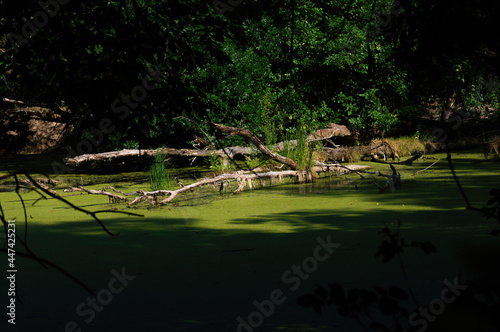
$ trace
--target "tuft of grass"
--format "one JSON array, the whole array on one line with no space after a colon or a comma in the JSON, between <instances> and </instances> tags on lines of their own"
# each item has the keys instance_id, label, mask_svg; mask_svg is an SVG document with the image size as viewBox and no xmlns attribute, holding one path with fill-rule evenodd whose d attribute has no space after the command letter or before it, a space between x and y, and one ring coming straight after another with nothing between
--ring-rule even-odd
<instances>
[{"instance_id":1,"label":"tuft of grass","mask_svg":"<svg viewBox=\"0 0 500 332\"><path fill-rule=\"evenodd\" d=\"M320 150L320 142L307 142L307 138L309 131L305 126L300 126L293 131L286 134L283 147L282 155L295 161L299 166L301 170L311 169L314 165L314 153ZM295 141L291 138L295 136Z\"/></svg>"},{"instance_id":2,"label":"tuft of grass","mask_svg":"<svg viewBox=\"0 0 500 332\"><path fill-rule=\"evenodd\" d=\"M168 153L161 152L161 149L157 149L157 152L151 165L148 174L148 180L152 190L166 190L172 188L174 181L172 174L172 170L168 162Z\"/></svg>"}]
</instances>

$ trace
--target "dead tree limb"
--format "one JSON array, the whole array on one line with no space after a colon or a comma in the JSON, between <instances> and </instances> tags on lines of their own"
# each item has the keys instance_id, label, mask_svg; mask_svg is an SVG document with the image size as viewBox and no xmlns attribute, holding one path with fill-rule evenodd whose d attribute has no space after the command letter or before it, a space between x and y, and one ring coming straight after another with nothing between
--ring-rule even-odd
<instances>
[{"instance_id":1,"label":"dead tree limb","mask_svg":"<svg viewBox=\"0 0 500 332\"><path fill-rule=\"evenodd\" d=\"M402 165L411 166L414 161L418 159L422 156L424 155L424 150L420 150L420 151L411 157L403 161L397 162L389 162L378 160L374 158L370 161L384 164L395 165Z\"/></svg>"},{"instance_id":2,"label":"dead tree limb","mask_svg":"<svg viewBox=\"0 0 500 332\"><path fill-rule=\"evenodd\" d=\"M396 170L392 164L390 166L393 173L387 175L380 172L379 171L379 176L382 176L387 178L387 182L383 188L379 187L381 193L385 191L388 188L390 188L392 193L393 192L397 189L395 188L400 188L401 184L401 180L400 175Z\"/></svg>"},{"instance_id":3,"label":"dead tree limb","mask_svg":"<svg viewBox=\"0 0 500 332\"><path fill-rule=\"evenodd\" d=\"M132 195L137 194L140 192L138 191L133 192L129 193L126 193L111 186L108 186L108 189L110 189L116 192L120 193L125 196L129 196Z\"/></svg>"},{"instance_id":4,"label":"dead tree limb","mask_svg":"<svg viewBox=\"0 0 500 332\"><path fill-rule=\"evenodd\" d=\"M135 150L123 149L125 150L92 154L85 154L69 158L62 159L66 164L73 167L77 166L82 163L93 161L109 161L117 158L130 157L140 157L147 156L152 157L156 155L158 151L156 150ZM228 154L231 158L234 156L239 154L244 155L248 155L256 153L255 148L237 147L230 147L225 149L215 150L206 150L186 149L164 148L159 150L163 153L167 153L171 156L203 157L207 157L216 154L217 156L224 157Z\"/></svg>"},{"instance_id":5,"label":"dead tree limb","mask_svg":"<svg viewBox=\"0 0 500 332\"><path fill-rule=\"evenodd\" d=\"M201 150L197 149L186 149L164 148L159 150L163 153L167 153L171 156L189 157L193 160L198 157L206 157L216 155L224 159L228 157L231 159L238 155L247 156L255 154L259 151L272 159L289 166L293 169L299 169L298 165L292 160L276 153L284 150L285 145L292 147L297 146L297 140L292 140L285 142L280 142L269 148L264 145L251 131L245 129L226 126L219 124L211 123L212 127L220 131L233 135L237 134L250 140L256 147L244 147L236 146L215 150L205 149ZM69 158L62 159L67 166L75 167L83 163L94 161L110 161L118 158L131 157L142 157L147 156L152 157L156 155L157 150L135 150L123 149L125 150L91 154L85 154ZM308 143L314 141L330 139L332 137L350 135L350 131L344 126L336 125L332 123L325 129L318 130L309 135L306 139ZM200 128L206 136L208 135Z\"/></svg>"},{"instance_id":6,"label":"dead tree limb","mask_svg":"<svg viewBox=\"0 0 500 332\"><path fill-rule=\"evenodd\" d=\"M129 207L142 201L147 200L147 197L154 197L167 195L169 196L159 202L159 204L166 204L172 201L178 194L189 191L197 187L221 182L222 183L230 180L237 181L239 185L237 191L243 190L246 185L245 181L247 181L250 188L252 188L251 180L261 180L269 178L281 178L285 176L300 177L302 172L294 170L290 170L288 171L257 173L246 174L242 172L238 172L230 174L225 174L217 176L213 178L207 178L192 184L183 187L176 190L159 190L148 192L139 190L140 196L136 197L132 202L128 203Z\"/></svg>"},{"instance_id":7,"label":"dead tree limb","mask_svg":"<svg viewBox=\"0 0 500 332\"><path fill-rule=\"evenodd\" d=\"M103 195L108 196L110 203L112 202L114 203L120 201L124 201L125 203L128 199L124 196L117 195L104 190L94 190L88 189L82 186L78 186L77 188L73 187L68 188L70 189L65 189L64 192L81 191L86 192L89 194L99 195Z\"/></svg>"},{"instance_id":8,"label":"dead tree limb","mask_svg":"<svg viewBox=\"0 0 500 332\"><path fill-rule=\"evenodd\" d=\"M440 158L427 167L421 170L415 172L412 176L414 176L419 173L424 171L430 168L440 161L441 160Z\"/></svg>"},{"instance_id":9,"label":"dead tree limb","mask_svg":"<svg viewBox=\"0 0 500 332\"><path fill-rule=\"evenodd\" d=\"M34 189L41 188L46 191L57 197L60 197L59 194L50 188L39 181L41 179L37 179L37 181L33 180L32 178L31 180L25 179L20 178L19 181L27 184L33 188Z\"/></svg>"},{"instance_id":10,"label":"dead tree limb","mask_svg":"<svg viewBox=\"0 0 500 332\"><path fill-rule=\"evenodd\" d=\"M294 161L289 158L280 155L272 151L264 145L262 141L250 131L246 129L239 128L227 126L215 123L211 123L212 127L218 130L231 135L238 135L246 138L250 140L256 147L260 151L265 155L274 160L289 166L290 167L295 170L299 170L299 165Z\"/></svg>"},{"instance_id":11,"label":"dead tree limb","mask_svg":"<svg viewBox=\"0 0 500 332\"><path fill-rule=\"evenodd\" d=\"M331 167L334 168L341 168L346 170L349 172L354 172L359 175L362 177L360 178L364 178L364 176L358 171L361 170L369 168L369 166L353 165L349 167L345 166L341 164L335 163L337 164L326 164L316 161L315 160L315 165L319 167L322 167L322 169L326 167L327 169Z\"/></svg>"},{"instance_id":12,"label":"dead tree limb","mask_svg":"<svg viewBox=\"0 0 500 332\"><path fill-rule=\"evenodd\" d=\"M228 180L235 180L240 179L240 181L256 180L260 180L273 177L284 176L290 176L299 177L301 172L294 170L289 170L291 171L270 172L251 174L242 174L238 172L231 174L225 174L214 177L215 178L204 179L200 181L186 186L177 190L173 191L167 191L161 190L160 193L166 193L170 194L170 196L161 201L160 204L166 204L172 200L180 193L188 191L196 187Z\"/></svg>"}]
</instances>

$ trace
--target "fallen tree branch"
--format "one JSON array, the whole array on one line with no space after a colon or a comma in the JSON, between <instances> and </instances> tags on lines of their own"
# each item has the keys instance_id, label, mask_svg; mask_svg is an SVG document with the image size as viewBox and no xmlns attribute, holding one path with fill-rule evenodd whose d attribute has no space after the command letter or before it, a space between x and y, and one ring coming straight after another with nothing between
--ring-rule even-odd
<instances>
[{"instance_id":1,"label":"fallen tree branch","mask_svg":"<svg viewBox=\"0 0 500 332\"><path fill-rule=\"evenodd\" d=\"M211 123L212 128L233 135L239 135L248 139L253 143L255 147L245 147L237 146L214 150L205 149L201 150L197 149L184 149L166 148L158 149L162 153L166 153L172 156L190 157L192 159L199 157L206 157L216 155L224 159L230 158L231 159L238 155L247 156L255 154L259 151L270 158L288 166L293 169L299 169L298 164L292 160L276 153L284 150L286 144L289 147L297 146L297 140L292 140L285 142L280 142L268 148L261 140L250 131L245 129L227 126L221 124ZM155 156L158 152L158 150L143 150L133 149L135 150L123 149L125 150L90 154L85 154L69 158L63 159L64 163L69 166L75 167L83 163L94 161L110 161L117 158L132 157ZM326 140L336 136L344 136L352 134L346 127L330 123L327 129L320 129L309 135L306 139L308 143L313 141ZM208 138L210 137L199 127Z\"/></svg>"},{"instance_id":2,"label":"fallen tree branch","mask_svg":"<svg viewBox=\"0 0 500 332\"><path fill-rule=\"evenodd\" d=\"M60 197L59 194L47 186L42 183L38 181L39 179L36 181L32 179L28 180L29 179L24 179L20 178L19 181L27 184L34 189L41 188L46 191L57 197Z\"/></svg>"},{"instance_id":3,"label":"fallen tree branch","mask_svg":"<svg viewBox=\"0 0 500 332\"><path fill-rule=\"evenodd\" d=\"M147 156L152 157L157 154L158 150L133 150L123 149L125 150L92 154L85 154L70 158L63 159L64 163L73 167L77 166L82 163L94 161L109 161L116 158L131 157L140 157ZM228 148L217 150L207 150L185 149L163 148L159 150L162 153L166 153L172 156L203 157L213 156L214 154L221 157L230 156L231 158L237 155L248 155L256 153L255 148L237 147L228 147Z\"/></svg>"},{"instance_id":4,"label":"fallen tree branch","mask_svg":"<svg viewBox=\"0 0 500 332\"><path fill-rule=\"evenodd\" d=\"M418 159L422 156L424 155L424 150L420 150L420 151L411 157L403 161L397 162L389 162L378 160L374 158L370 161L384 164L395 165L402 165L411 166L414 161Z\"/></svg>"},{"instance_id":5,"label":"fallen tree branch","mask_svg":"<svg viewBox=\"0 0 500 332\"><path fill-rule=\"evenodd\" d=\"M341 164L326 164L316 161L314 161L315 165L321 167L325 167L329 168L332 167L341 168L346 170L350 172L354 172L361 176L361 178L364 178L360 171L371 167L367 166L361 165L352 165L349 167L345 166Z\"/></svg>"},{"instance_id":6,"label":"fallen tree branch","mask_svg":"<svg viewBox=\"0 0 500 332\"><path fill-rule=\"evenodd\" d=\"M120 200L125 202L128 201L126 197L111 193L104 190L94 190L88 189L82 186L78 186L77 188L73 187L68 188L70 189L65 189L64 192L81 191L86 192L90 194L100 195L104 195L108 196L109 200L110 203L114 203L119 201Z\"/></svg>"},{"instance_id":7,"label":"fallen tree branch","mask_svg":"<svg viewBox=\"0 0 500 332\"><path fill-rule=\"evenodd\" d=\"M171 201L180 193L185 192L197 187L222 181L229 180L235 180L240 179L240 181L250 181L259 179L259 180L263 179L276 177L281 179L284 176L291 176L300 177L302 172L294 170L285 171L275 172L274 171L262 173L246 174L237 173L220 175L213 178L205 179L195 183L191 184L179 189L172 191L165 190L161 190L154 192L144 192L143 195L154 194L169 194L170 196L158 203L160 204L165 204ZM249 187L253 187L251 183L249 183Z\"/></svg>"},{"instance_id":8,"label":"fallen tree branch","mask_svg":"<svg viewBox=\"0 0 500 332\"><path fill-rule=\"evenodd\" d=\"M139 195L126 204L130 207L141 202L147 201L151 205L163 205L168 203L175 199L178 194L190 191L195 188L207 185L215 185L220 183L220 187L219 192L226 188L226 183L230 189L230 181L237 181L238 187L233 193L242 191L248 186L251 190L255 185L252 181L260 181L264 182L269 179L271 185L277 183L282 183L284 177L298 177L298 182L302 182L310 175L311 171L286 170L284 171L267 171L260 173L256 173L252 171L240 171L228 174L224 174L211 178L204 178L197 182L182 187L176 190L164 190L148 191L138 190L134 192L128 193L118 190L113 187L108 188L123 195L123 196L111 193L105 190L93 190L78 186L77 188L71 187L63 192L71 192L75 191L86 192L90 194L105 195L110 198L110 202L127 201L126 196ZM372 173L363 171L372 167L363 165L349 165L349 167L339 164L325 164L317 162L317 165L313 167L312 171L317 172L357 172L362 171L368 173ZM162 200L158 202L159 196L169 196Z\"/></svg>"},{"instance_id":9,"label":"fallen tree branch","mask_svg":"<svg viewBox=\"0 0 500 332\"><path fill-rule=\"evenodd\" d=\"M43 183L52 185L56 185L59 181L49 178L36 178L36 181L40 183Z\"/></svg>"},{"instance_id":10,"label":"fallen tree branch","mask_svg":"<svg viewBox=\"0 0 500 332\"><path fill-rule=\"evenodd\" d=\"M295 170L299 170L299 165L294 161L289 158L280 155L272 151L263 144L261 140L250 131L246 129L239 128L227 126L215 123L211 123L212 127L225 133L229 133L231 135L238 135L246 138L250 140L256 147L260 151L265 155L274 160L289 166L290 167Z\"/></svg>"},{"instance_id":11,"label":"fallen tree branch","mask_svg":"<svg viewBox=\"0 0 500 332\"><path fill-rule=\"evenodd\" d=\"M104 211L96 211L92 212L74 205L62 197L52 190L48 190L47 187L32 178L27 171L18 171L0 176L0 180L11 178L14 178L17 187L20 180L17 175L23 175L28 179L23 179L25 183L30 183L30 186L34 187L34 191L38 193L43 198L47 198L42 194L46 194L51 197L78 211L91 215L101 226L106 233L110 235L115 235L108 230L97 216L100 213L118 213L137 216L144 216L138 214L127 212L106 210ZM55 264L50 261L36 255L30 247L27 242L28 221L26 208L24 201L17 188L16 188L16 192L22 205L24 214L25 224L24 228L25 236L24 241L18 232L14 233L15 241L25 249L25 253L19 250L18 246L16 246L16 254L18 255L35 261L45 268L52 267L79 285L91 294L96 296L96 292L91 289L87 286L79 279L61 267ZM5 233L5 238L7 235L7 219L0 201L0 223L3 225ZM11 250L0 248L0 252L11 254ZM21 303L23 303L16 289L15 295Z\"/></svg>"},{"instance_id":12,"label":"fallen tree branch","mask_svg":"<svg viewBox=\"0 0 500 332\"><path fill-rule=\"evenodd\" d=\"M391 164L390 166L393 173L391 174L386 175L380 172L378 172L378 176L382 176L387 178L387 181L384 187L382 189L379 185L380 192L382 193L388 188L390 188L392 193L393 192L397 189L395 188L400 188L401 184L400 174L398 173L397 172L393 165Z\"/></svg>"},{"instance_id":13,"label":"fallen tree branch","mask_svg":"<svg viewBox=\"0 0 500 332\"><path fill-rule=\"evenodd\" d=\"M114 191L122 194L123 195L128 196L132 195L137 194L140 192L138 191L133 192L129 193L126 193L111 186L108 186L108 189L110 189Z\"/></svg>"},{"instance_id":14,"label":"fallen tree branch","mask_svg":"<svg viewBox=\"0 0 500 332\"><path fill-rule=\"evenodd\" d=\"M417 171L413 174L412 175L412 176L416 176L415 175L428 169L435 165L436 163L440 161L440 158L427 167L421 170Z\"/></svg>"},{"instance_id":15,"label":"fallen tree branch","mask_svg":"<svg viewBox=\"0 0 500 332\"><path fill-rule=\"evenodd\" d=\"M24 172L23 174L39 189L40 189L48 195L61 201L75 210L82 212L89 215L98 222L101 227L108 235L112 236L119 235L113 233L109 231L102 221L97 217L97 214L102 213L117 213L143 217L143 215L138 214L129 212L121 211L104 210L98 211L90 211L79 207L58 195L57 193L53 193L53 191L49 191L43 188L40 184L33 180L33 179L28 173Z\"/></svg>"}]
</instances>

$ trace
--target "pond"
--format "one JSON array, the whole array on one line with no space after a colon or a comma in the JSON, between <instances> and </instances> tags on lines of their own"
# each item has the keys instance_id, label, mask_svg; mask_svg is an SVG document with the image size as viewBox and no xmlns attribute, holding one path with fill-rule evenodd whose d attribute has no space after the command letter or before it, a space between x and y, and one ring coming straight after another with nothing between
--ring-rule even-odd
<instances>
[{"instance_id":1,"label":"pond","mask_svg":"<svg viewBox=\"0 0 500 332\"><path fill-rule=\"evenodd\" d=\"M122 203L109 203L106 196L62 192L63 186L80 182L92 190L111 185L126 192L141 188L148 190L144 171L111 175L71 174L59 177L65 184L56 187L56 191L73 204L91 211L108 209L138 213L144 217L107 213L99 215L106 226L118 236L111 237L105 234L94 219L54 199L38 200L39 195L32 191L22 192L28 218L27 242L34 253L62 267L97 293L96 299L52 267L46 269L35 261L17 256L16 285L23 303L16 306L16 331L79 331L129 331L133 330L216 331L363 331L354 321L339 315L335 306L326 307L321 315L296 303L299 297L315 291L317 285L340 284L344 289L398 286L405 289L407 284L397 258L386 263L374 256L384 238L378 233L384 225L396 231L399 219L404 241L431 241L437 248L437 253L425 254L417 248L409 248L402 254L404 270L413 290L423 304L439 296L445 279L452 280L459 275L465 278L468 272L460 263L459 251L468 246L480 246L495 250L500 248L498 239L487 234L498 225L475 212L466 210L443 154L435 154L410 166L397 166L403 180L402 189L380 193L376 183L383 186L385 178L368 176L364 180L355 174L322 178L312 184L289 184L254 189L235 194L228 188L222 194L216 189L209 187L182 196L166 206L152 208L145 204L128 208ZM489 199L488 190L500 181L499 162L485 161L480 153L466 151L453 154L458 175L472 203L480 207ZM24 239L25 229L22 205L13 191L0 192L0 200L7 219L15 219L17 234ZM369 163L374 169L389 173L387 165ZM407 300L402 302L411 312L416 306ZM439 159L433 167L411 176ZM185 180L190 171L183 170L180 177ZM16 251L24 252L18 242Z\"/></svg>"}]
</instances>

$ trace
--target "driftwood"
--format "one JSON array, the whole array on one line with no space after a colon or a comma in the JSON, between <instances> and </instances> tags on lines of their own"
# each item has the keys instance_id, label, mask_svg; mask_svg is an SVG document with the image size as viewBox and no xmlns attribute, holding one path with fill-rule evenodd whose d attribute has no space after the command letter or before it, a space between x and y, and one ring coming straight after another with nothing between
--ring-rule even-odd
<instances>
[{"instance_id":1,"label":"driftwood","mask_svg":"<svg viewBox=\"0 0 500 332\"><path fill-rule=\"evenodd\" d=\"M220 175L213 178L206 178L192 184L184 186L176 190L165 190L147 191L139 190L134 192L128 193L118 190L113 187L107 187L113 191L122 194L120 195L115 194L104 189L100 190L94 190L88 189L82 186L74 187L70 187L63 192L72 192L76 191L85 192L89 194L102 195L109 196L109 203L115 203L119 201L127 202L128 201L126 196L137 195L133 200L127 203L129 207L138 203L146 201L151 205L163 205L169 203L175 199L177 195L193 190L195 188L207 185L219 186L219 192L230 186L230 181L236 181L239 187L233 191L234 193L242 191L248 186L251 189L256 187L256 181L266 185L268 179L270 185L274 185L278 183L283 183L284 177L296 177L300 183L309 177L311 172L295 170L286 170L284 171L270 171L259 173L253 173L250 171L240 171L233 173ZM349 165L349 167L338 164L324 164L318 163L318 166L313 167L313 172L335 172L339 173L350 172L356 172L370 168L369 166L359 165ZM168 196L160 201L161 196Z\"/></svg>"},{"instance_id":2,"label":"driftwood","mask_svg":"<svg viewBox=\"0 0 500 332\"><path fill-rule=\"evenodd\" d=\"M283 151L286 145L293 147L297 145L297 140L292 140L285 142L280 142L268 148L250 131L245 129L227 126L220 124L212 123L211 126L220 131L233 135L237 134L248 139L253 143L255 147L248 147L234 146L216 150L208 149L208 142L195 135L195 142L200 146L205 145L205 149L186 149L164 148L159 150L163 153L167 153L172 156L189 157L193 159L200 157L206 157L216 155L224 159L228 157L231 159L237 156L247 156L255 154L259 151L266 155L272 159L287 165L294 169L298 169L298 165L292 160L275 153ZM94 161L110 161L117 158L132 157L155 156L158 150L151 150L123 149L125 150L91 154L85 154L64 159L65 164L72 167L75 167L83 163ZM346 136L351 134L347 127L330 123L326 129L318 130L309 135L306 139L308 143L313 141L322 140L327 140L333 137L340 136Z\"/></svg>"},{"instance_id":3,"label":"driftwood","mask_svg":"<svg viewBox=\"0 0 500 332\"><path fill-rule=\"evenodd\" d=\"M43 183L53 185L57 184L59 181L49 178L36 178L36 181L39 183Z\"/></svg>"},{"instance_id":4,"label":"driftwood","mask_svg":"<svg viewBox=\"0 0 500 332\"><path fill-rule=\"evenodd\" d=\"M159 150L135 150L123 149L125 150L92 154L85 154L70 158L65 158L64 161L67 165L74 167L82 163L93 161L109 161L116 158L129 157L155 156ZM256 148L238 147L228 147L228 148L217 150L178 149L170 148L158 149L163 153L167 153L172 156L201 157L205 157L215 155L222 157L228 156L231 158L237 155L248 155L256 153Z\"/></svg>"},{"instance_id":5,"label":"driftwood","mask_svg":"<svg viewBox=\"0 0 500 332\"><path fill-rule=\"evenodd\" d=\"M78 186L77 188L73 187L67 188L69 189L64 189L63 192L71 192L78 191L87 192L88 194L103 195L108 196L109 200L110 203L114 203L120 201L127 201L126 197L111 193L104 190L92 190L85 188L82 186Z\"/></svg>"},{"instance_id":6,"label":"driftwood","mask_svg":"<svg viewBox=\"0 0 500 332\"><path fill-rule=\"evenodd\" d=\"M252 188L252 180L259 180L263 182L269 179L272 186L277 180L281 182L284 176L297 177L299 182L313 182L316 176L314 172L338 171L343 172L355 172L359 169L370 168L367 166L359 166L355 165L348 167L338 164L318 164L311 169L299 170L299 165L291 159L280 155L266 147L260 139L250 131L245 129L227 126L215 123L210 123L211 127L225 133L241 136L250 140L261 153L276 161L288 166L293 170L277 171L271 171L260 173L250 173L247 171L242 171L229 174L224 174L211 178L203 179L195 183L186 186L182 185L178 190L160 190L149 192L140 190L134 193L139 195L132 202L128 203L128 207L143 201L148 201L150 205L161 204L166 204L172 201L179 193L183 193L204 185L220 183L220 191L224 190L224 184L233 181L238 181L238 187L235 192L242 191L248 183L249 188ZM323 139L329 139L337 133L351 134L346 127L332 124L325 132L315 133L308 138L309 141ZM161 151L174 155L204 156L215 153L213 151L164 149ZM93 194L107 195L112 200L120 199L126 201L126 197L117 195L104 190L100 191L86 189L80 186L79 189ZM66 162L77 164L83 161L96 160L96 154L66 159ZM104 154L100 154L99 159L111 158L121 155L132 155L129 150ZM235 154L236 148L227 148L223 150L218 150L218 154L223 154L231 159ZM158 152L155 150L133 150L134 155L153 155ZM157 197L169 195L159 202ZM237 148L250 152L251 148ZM115 188L111 189L118 192Z\"/></svg>"},{"instance_id":7,"label":"driftwood","mask_svg":"<svg viewBox=\"0 0 500 332\"><path fill-rule=\"evenodd\" d=\"M427 167L421 170L414 172L415 173L411 175L414 176L419 173L424 171L430 168L440 161L441 160L440 158Z\"/></svg>"},{"instance_id":8,"label":"driftwood","mask_svg":"<svg viewBox=\"0 0 500 332\"><path fill-rule=\"evenodd\" d=\"M160 190L149 192L140 191L141 196L135 198L132 202L128 203L129 206L145 200L147 196L151 196L155 197L162 195L169 195L168 197L160 201L159 204L165 204L170 202L179 194L204 185L213 184L231 180L240 182L237 191L241 191L245 186L244 181L249 181L249 187L252 187L251 180L262 180L268 178L275 177L293 176L300 177L302 172L293 170L289 171L271 172L252 174L242 174L238 172L236 173L219 175L213 178L202 179L202 180L175 190Z\"/></svg>"},{"instance_id":9,"label":"driftwood","mask_svg":"<svg viewBox=\"0 0 500 332\"><path fill-rule=\"evenodd\" d=\"M348 172L353 172L361 176L361 178L364 178L362 174L358 171L363 170L370 168L369 166L359 165L351 165L348 167L341 164L326 164L315 161L316 168L322 167L321 168L323 171L326 166L328 172L331 167L334 168L339 168Z\"/></svg>"},{"instance_id":10,"label":"driftwood","mask_svg":"<svg viewBox=\"0 0 500 332\"><path fill-rule=\"evenodd\" d=\"M379 176L382 176L387 178L386 184L383 188L379 186L379 189L381 193L385 191L389 187L393 193L396 189L401 187L401 180L400 175L396 170L392 164L390 166L393 173L391 174L386 175L380 172L378 172Z\"/></svg>"}]
</instances>

